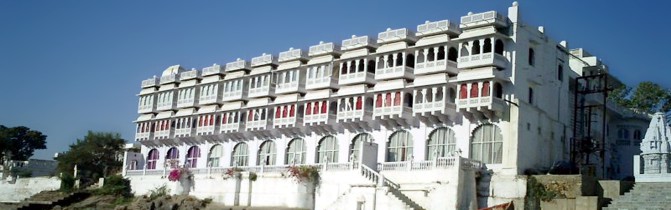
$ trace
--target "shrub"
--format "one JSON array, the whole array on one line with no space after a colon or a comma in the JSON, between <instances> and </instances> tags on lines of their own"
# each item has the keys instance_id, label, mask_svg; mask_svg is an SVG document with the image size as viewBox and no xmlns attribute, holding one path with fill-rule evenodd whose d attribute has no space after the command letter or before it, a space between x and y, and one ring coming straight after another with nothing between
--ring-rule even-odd
<instances>
[{"instance_id":1,"label":"shrub","mask_svg":"<svg viewBox=\"0 0 671 210\"><path fill-rule=\"evenodd\" d=\"M319 180L319 171L318 167L312 166L290 166L288 172L289 170L289 176L294 178L299 182L314 181L316 184Z\"/></svg>"},{"instance_id":2,"label":"shrub","mask_svg":"<svg viewBox=\"0 0 671 210\"><path fill-rule=\"evenodd\" d=\"M126 179L119 175L112 175L105 178L104 185L99 189L95 191L95 194L104 195L110 195L126 197L132 197L130 182L128 179Z\"/></svg>"},{"instance_id":3,"label":"shrub","mask_svg":"<svg viewBox=\"0 0 671 210\"><path fill-rule=\"evenodd\" d=\"M74 188L75 182L75 178L71 175L68 173L63 173L61 177L61 183L60 190L63 191L68 192L73 190Z\"/></svg>"},{"instance_id":4,"label":"shrub","mask_svg":"<svg viewBox=\"0 0 671 210\"><path fill-rule=\"evenodd\" d=\"M168 195L169 191L169 190L166 185L163 185L154 189L149 192L149 196L148 196L150 201L162 196Z\"/></svg>"}]
</instances>

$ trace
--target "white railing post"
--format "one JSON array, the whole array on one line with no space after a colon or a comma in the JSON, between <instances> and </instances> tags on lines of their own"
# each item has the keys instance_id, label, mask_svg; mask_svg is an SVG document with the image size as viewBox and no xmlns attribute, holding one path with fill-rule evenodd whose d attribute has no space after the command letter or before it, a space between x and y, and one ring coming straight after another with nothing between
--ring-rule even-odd
<instances>
[{"instance_id":1,"label":"white railing post","mask_svg":"<svg viewBox=\"0 0 671 210\"><path fill-rule=\"evenodd\" d=\"M143 176L146 175L147 164L145 163L144 167L143 168L143 173L142 174Z\"/></svg>"},{"instance_id":2,"label":"white railing post","mask_svg":"<svg viewBox=\"0 0 671 210\"><path fill-rule=\"evenodd\" d=\"M383 187L385 185L384 180L384 175L380 174L377 181L378 181L377 184L378 187Z\"/></svg>"}]
</instances>

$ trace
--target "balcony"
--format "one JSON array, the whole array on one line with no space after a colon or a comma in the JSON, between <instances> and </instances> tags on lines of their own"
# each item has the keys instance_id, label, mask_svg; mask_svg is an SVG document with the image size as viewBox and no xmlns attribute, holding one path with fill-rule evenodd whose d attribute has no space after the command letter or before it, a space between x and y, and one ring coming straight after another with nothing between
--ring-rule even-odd
<instances>
[{"instance_id":1,"label":"balcony","mask_svg":"<svg viewBox=\"0 0 671 210\"><path fill-rule=\"evenodd\" d=\"M372 114L373 113L369 110L361 109L357 110L348 110L338 111L337 116L337 118L338 122L359 121L364 121L371 118Z\"/></svg>"},{"instance_id":2,"label":"balcony","mask_svg":"<svg viewBox=\"0 0 671 210\"><path fill-rule=\"evenodd\" d=\"M162 76L160 79L160 84L165 84L177 82L179 81L179 74L168 74L170 75Z\"/></svg>"},{"instance_id":3,"label":"balcony","mask_svg":"<svg viewBox=\"0 0 671 210\"><path fill-rule=\"evenodd\" d=\"M200 73L198 70L194 69L192 69L192 70L180 73L179 78L180 76L180 80L187 80L192 79L199 78L201 74Z\"/></svg>"},{"instance_id":4,"label":"balcony","mask_svg":"<svg viewBox=\"0 0 671 210\"><path fill-rule=\"evenodd\" d=\"M306 89L316 89L333 88L337 88L338 81L337 78L330 76L326 76L328 77L314 78L308 78L306 82Z\"/></svg>"},{"instance_id":5,"label":"balcony","mask_svg":"<svg viewBox=\"0 0 671 210\"><path fill-rule=\"evenodd\" d=\"M167 130L155 131L154 134L153 139L164 139L171 138L171 134L173 130L174 129L165 129Z\"/></svg>"},{"instance_id":6,"label":"balcony","mask_svg":"<svg viewBox=\"0 0 671 210\"><path fill-rule=\"evenodd\" d=\"M441 60L427 61L425 62L416 64L414 69L414 73L417 75L429 74L436 73L441 73L446 72L453 75L454 74L458 74L459 70L457 66L457 62L445 59Z\"/></svg>"},{"instance_id":7,"label":"balcony","mask_svg":"<svg viewBox=\"0 0 671 210\"><path fill-rule=\"evenodd\" d=\"M249 88L248 95L249 98L260 97L272 96L275 89L274 85L276 84L272 83L271 84L267 86L263 86L254 88Z\"/></svg>"},{"instance_id":8,"label":"balcony","mask_svg":"<svg viewBox=\"0 0 671 210\"><path fill-rule=\"evenodd\" d=\"M294 82L282 83L277 83L276 93L279 94L289 93L298 92L304 92L304 88L302 88L298 81L292 81Z\"/></svg>"},{"instance_id":9,"label":"balcony","mask_svg":"<svg viewBox=\"0 0 671 210\"><path fill-rule=\"evenodd\" d=\"M396 117L405 118L411 116L412 110L410 107L406 107L402 105L396 105L398 106L380 107L375 107L373 110L373 116L383 118L381 119L388 118Z\"/></svg>"},{"instance_id":10,"label":"balcony","mask_svg":"<svg viewBox=\"0 0 671 210\"><path fill-rule=\"evenodd\" d=\"M302 118L298 116L294 115L296 116L290 117L277 118L273 119L273 124L274 128L285 128L296 127L296 126L301 124L302 122Z\"/></svg>"},{"instance_id":11,"label":"balcony","mask_svg":"<svg viewBox=\"0 0 671 210\"><path fill-rule=\"evenodd\" d=\"M508 60L502 55L496 53L490 52L491 53L486 53L460 57L457 67L460 69L468 68L472 68L486 66L494 66L505 69L508 65Z\"/></svg>"},{"instance_id":12,"label":"balcony","mask_svg":"<svg viewBox=\"0 0 671 210\"><path fill-rule=\"evenodd\" d=\"M400 78L414 78L413 72L413 68L412 67L402 66L394 66L396 67L391 67L376 69L375 74L375 80L384 80Z\"/></svg>"},{"instance_id":13,"label":"balcony","mask_svg":"<svg viewBox=\"0 0 671 210\"><path fill-rule=\"evenodd\" d=\"M398 29L392 30L388 28L386 31L378 33L378 37L377 42L378 44L395 42L398 41L402 41L406 40L411 41L416 41L416 38L413 32L410 31L405 28Z\"/></svg>"},{"instance_id":14,"label":"balcony","mask_svg":"<svg viewBox=\"0 0 671 210\"><path fill-rule=\"evenodd\" d=\"M175 109L175 105L172 100L170 101L169 101L161 103L157 103L157 111L159 111L170 110Z\"/></svg>"},{"instance_id":15,"label":"balcony","mask_svg":"<svg viewBox=\"0 0 671 210\"><path fill-rule=\"evenodd\" d=\"M153 87L158 85L159 83L159 78L154 77L154 78L147 79L142 81L141 86L143 88Z\"/></svg>"},{"instance_id":16,"label":"balcony","mask_svg":"<svg viewBox=\"0 0 671 210\"><path fill-rule=\"evenodd\" d=\"M460 28L464 29L468 29L473 28L492 25L496 27L504 27L508 26L507 18L500 14L495 11L489 11L487 12L474 14L470 13L467 15L461 17L461 21Z\"/></svg>"},{"instance_id":17,"label":"balcony","mask_svg":"<svg viewBox=\"0 0 671 210\"><path fill-rule=\"evenodd\" d=\"M360 83L371 84L375 84L375 74L368 72L363 71L359 72L345 74L341 74L339 77L339 85L362 84Z\"/></svg>"},{"instance_id":18,"label":"balcony","mask_svg":"<svg viewBox=\"0 0 671 210\"><path fill-rule=\"evenodd\" d=\"M217 95L215 94L211 95L201 95L199 98L199 104L202 105L209 104L213 104L218 102L217 99Z\"/></svg>"},{"instance_id":19,"label":"balcony","mask_svg":"<svg viewBox=\"0 0 671 210\"><path fill-rule=\"evenodd\" d=\"M222 74L224 73L224 69L219 65L217 64L213 64L213 66L203 68L202 71L202 76L206 76L218 74Z\"/></svg>"},{"instance_id":20,"label":"balcony","mask_svg":"<svg viewBox=\"0 0 671 210\"><path fill-rule=\"evenodd\" d=\"M304 121L304 125L317 124L329 124L332 120L336 119L336 116L333 114L326 113L322 113L320 114L313 114L304 116L303 121Z\"/></svg>"},{"instance_id":21,"label":"balcony","mask_svg":"<svg viewBox=\"0 0 671 210\"><path fill-rule=\"evenodd\" d=\"M254 67L270 64L275 64L276 59L272 56L273 55L263 53L261 56L256 57L252 58L251 62L251 66Z\"/></svg>"},{"instance_id":22,"label":"balcony","mask_svg":"<svg viewBox=\"0 0 671 210\"><path fill-rule=\"evenodd\" d=\"M241 90L237 90L235 91L231 91L225 92L224 91L222 100L225 101L229 101L242 100L244 97L243 91Z\"/></svg>"},{"instance_id":23,"label":"balcony","mask_svg":"<svg viewBox=\"0 0 671 210\"><path fill-rule=\"evenodd\" d=\"M146 105L139 105L138 109L138 113L146 113L153 112L155 107L154 108L154 104L148 104Z\"/></svg>"},{"instance_id":24,"label":"balcony","mask_svg":"<svg viewBox=\"0 0 671 210\"><path fill-rule=\"evenodd\" d=\"M143 132L139 133L136 133L136 141L148 140L152 138L152 132Z\"/></svg>"},{"instance_id":25,"label":"balcony","mask_svg":"<svg viewBox=\"0 0 671 210\"><path fill-rule=\"evenodd\" d=\"M221 125L220 133L229 133L238 132L241 126L239 122L234 122L230 123L226 123Z\"/></svg>"},{"instance_id":26,"label":"balcony","mask_svg":"<svg viewBox=\"0 0 671 210\"><path fill-rule=\"evenodd\" d=\"M246 131L249 131L268 130L270 125L268 120L251 120L253 121L248 121L245 123L245 127Z\"/></svg>"},{"instance_id":27,"label":"balcony","mask_svg":"<svg viewBox=\"0 0 671 210\"><path fill-rule=\"evenodd\" d=\"M193 129L194 128L188 127L187 128L183 128L175 129L174 137L190 137L192 135Z\"/></svg>"},{"instance_id":28,"label":"balcony","mask_svg":"<svg viewBox=\"0 0 671 210\"><path fill-rule=\"evenodd\" d=\"M280 51L278 61L281 62L286 62L299 59L306 59L306 53L300 49L297 49L291 48L287 51L281 52Z\"/></svg>"},{"instance_id":29,"label":"balcony","mask_svg":"<svg viewBox=\"0 0 671 210\"><path fill-rule=\"evenodd\" d=\"M317 45L316 45L309 47L308 54L308 56L316 56L334 53L337 53L338 46L334 46L336 45L333 43L327 43L321 42Z\"/></svg>"},{"instance_id":30,"label":"balcony","mask_svg":"<svg viewBox=\"0 0 671 210\"><path fill-rule=\"evenodd\" d=\"M427 21L423 24L417 26L417 31L416 35L419 36L425 36L437 34L446 33L453 35L457 35L461 33L461 31L458 27L458 25L448 20L442 20L440 21L435 21L433 22Z\"/></svg>"},{"instance_id":31,"label":"balcony","mask_svg":"<svg viewBox=\"0 0 671 210\"><path fill-rule=\"evenodd\" d=\"M512 75L509 75L510 71L500 70L494 67L482 67L484 68L470 69L462 69L458 75L455 81L456 82L468 81L479 80L495 78L501 81L509 81L509 77Z\"/></svg>"},{"instance_id":32,"label":"balcony","mask_svg":"<svg viewBox=\"0 0 671 210\"><path fill-rule=\"evenodd\" d=\"M468 111L472 112L477 111L490 111L495 112L497 116L501 116L506 106L506 104L502 99L491 96L485 97L470 98L462 99L457 99L457 109L461 111Z\"/></svg>"},{"instance_id":33,"label":"balcony","mask_svg":"<svg viewBox=\"0 0 671 210\"><path fill-rule=\"evenodd\" d=\"M456 115L456 106L453 101L442 99L444 100L440 100L428 102L429 101L415 103L413 106L413 113L415 117L419 118L419 120L425 123L433 123L437 122L446 123L453 120Z\"/></svg>"},{"instance_id":34,"label":"balcony","mask_svg":"<svg viewBox=\"0 0 671 210\"><path fill-rule=\"evenodd\" d=\"M197 135L211 135L215 134L215 131L218 126L214 125L210 125L206 126L200 126L196 128L196 131Z\"/></svg>"},{"instance_id":35,"label":"balcony","mask_svg":"<svg viewBox=\"0 0 671 210\"><path fill-rule=\"evenodd\" d=\"M373 40L367 36L363 36L357 37L353 35L350 39L343 40L342 43L341 50L350 50L365 47L377 47L377 43Z\"/></svg>"},{"instance_id":36,"label":"balcony","mask_svg":"<svg viewBox=\"0 0 671 210\"><path fill-rule=\"evenodd\" d=\"M195 99L191 98L187 98L185 99L181 99L177 101L177 108L191 107L196 106L197 102Z\"/></svg>"}]
</instances>

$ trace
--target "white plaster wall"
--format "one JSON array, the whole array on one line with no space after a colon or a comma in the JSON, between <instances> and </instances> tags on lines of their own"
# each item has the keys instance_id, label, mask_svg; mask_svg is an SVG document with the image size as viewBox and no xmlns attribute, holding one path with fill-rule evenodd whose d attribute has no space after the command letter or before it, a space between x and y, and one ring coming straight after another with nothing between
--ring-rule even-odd
<instances>
[{"instance_id":1,"label":"white plaster wall","mask_svg":"<svg viewBox=\"0 0 671 210\"><path fill-rule=\"evenodd\" d=\"M0 202L18 202L27 198L42 191L49 190L56 190L60 188L61 180L56 177L35 177L33 178L19 178L13 183L8 182L5 180L0 181Z\"/></svg>"}]
</instances>

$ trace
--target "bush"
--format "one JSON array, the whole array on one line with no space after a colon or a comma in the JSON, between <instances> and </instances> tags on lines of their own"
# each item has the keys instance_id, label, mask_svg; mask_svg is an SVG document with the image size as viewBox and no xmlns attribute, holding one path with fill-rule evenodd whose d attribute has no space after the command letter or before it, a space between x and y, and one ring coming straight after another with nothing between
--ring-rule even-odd
<instances>
[{"instance_id":1,"label":"bush","mask_svg":"<svg viewBox=\"0 0 671 210\"><path fill-rule=\"evenodd\" d=\"M119 175L112 175L105 178L104 185L99 189L94 192L95 194L102 195L110 195L126 197L131 197L133 196L131 192L130 181L126 179Z\"/></svg>"},{"instance_id":2,"label":"bush","mask_svg":"<svg viewBox=\"0 0 671 210\"><path fill-rule=\"evenodd\" d=\"M162 186L156 188L150 191L148 197L150 201L162 196L168 195L168 192L169 190L166 185L162 185Z\"/></svg>"},{"instance_id":3,"label":"bush","mask_svg":"<svg viewBox=\"0 0 671 210\"><path fill-rule=\"evenodd\" d=\"M20 168L14 168L11 170L11 174L21 177L32 177L32 172L29 170L24 169Z\"/></svg>"},{"instance_id":4,"label":"bush","mask_svg":"<svg viewBox=\"0 0 671 210\"><path fill-rule=\"evenodd\" d=\"M74 188L75 182L75 178L71 175L68 173L63 173L61 177L61 183L60 190L63 191L68 192L73 190Z\"/></svg>"}]
</instances>

